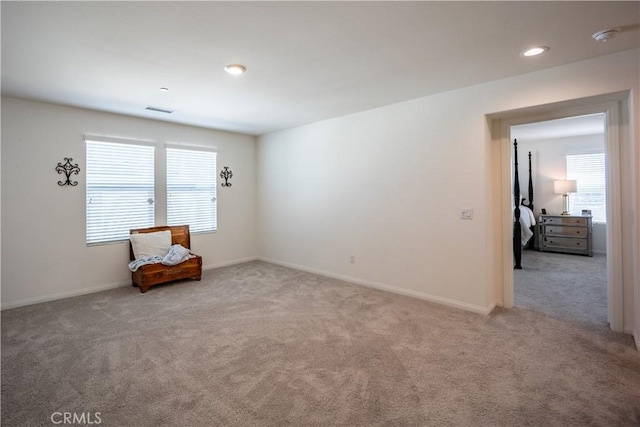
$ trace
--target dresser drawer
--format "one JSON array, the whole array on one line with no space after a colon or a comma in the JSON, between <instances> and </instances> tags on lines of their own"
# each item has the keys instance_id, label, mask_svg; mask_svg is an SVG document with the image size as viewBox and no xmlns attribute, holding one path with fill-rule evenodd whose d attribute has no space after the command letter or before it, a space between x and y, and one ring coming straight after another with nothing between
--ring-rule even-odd
<instances>
[{"instance_id":1,"label":"dresser drawer","mask_svg":"<svg viewBox=\"0 0 640 427\"><path fill-rule=\"evenodd\" d=\"M542 224L561 225L576 225L587 226L589 222L588 218L574 217L561 217L556 216L552 217L542 217Z\"/></svg>"},{"instance_id":2,"label":"dresser drawer","mask_svg":"<svg viewBox=\"0 0 640 427\"><path fill-rule=\"evenodd\" d=\"M586 255L593 256L592 243L592 218L587 216L540 215L538 223L538 249L543 252L544 251Z\"/></svg>"},{"instance_id":3,"label":"dresser drawer","mask_svg":"<svg viewBox=\"0 0 640 427\"><path fill-rule=\"evenodd\" d=\"M577 250L588 250L588 241L583 238L565 237L545 236L542 240L542 246L545 248L559 248Z\"/></svg>"},{"instance_id":4,"label":"dresser drawer","mask_svg":"<svg viewBox=\"0 0 640 427\"><path fill-rule=\"evenodd\" d=\"M570 226L554 225L543 225L543 234L547 236L557 236L580 237L585 238L587 237L588 229L585 227Z\"/></svg>"}]
</instances>

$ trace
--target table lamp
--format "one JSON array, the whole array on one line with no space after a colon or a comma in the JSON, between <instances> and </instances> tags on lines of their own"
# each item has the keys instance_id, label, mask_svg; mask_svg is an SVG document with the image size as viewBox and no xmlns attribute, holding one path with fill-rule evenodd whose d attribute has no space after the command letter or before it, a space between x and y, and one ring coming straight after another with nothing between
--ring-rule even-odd
<instances>
[{"instance_id":1,"label":"table lamp","mask_svg":"<svg viewBox=\"0 0 640 427\"><path fill-rule=\"evenodd\" d=\"M554 192L563 195L563 211L561 215L569 215L569 201L568 199L569 193L573 193L577 192L577 180L555 180L554 183Z\"/></svg>"}]
</instances>

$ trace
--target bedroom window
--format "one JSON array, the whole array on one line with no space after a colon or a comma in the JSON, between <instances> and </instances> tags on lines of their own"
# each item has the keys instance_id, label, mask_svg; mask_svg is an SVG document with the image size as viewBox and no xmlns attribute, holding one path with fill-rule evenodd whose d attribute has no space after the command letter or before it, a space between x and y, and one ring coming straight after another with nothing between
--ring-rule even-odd
<instances>
[{"instance_id":1,"label":"bedroom window","mask_svg":"<svg viewBox=\"0 0 640 427\"><path fill-rule=\"evenodd\" d=\"M130 229L154 226L154 146L129 143L117 143L86 139L86 243L91 244L119 241L128 239Z\"/></svg>"},{"instance_id":2,"label":"bedroom window","mask_svg":"<svg viewBox=\"0 0 640 427\"><path fill-rule=\"evenodd\" d=\"M582 215L582 210L587 209L592 211L593 222L606 223L606 198L605 157L604 153L591 154L571 155L566 156L567 179L577 180L577 193L573 193L569 195L570 207L570 215Z\"/></svg>"},{"instance_id":3,"label":"bedroom window","mask_svg":"<svg viewBox=\"0 0 640 427\"><path fill-rule=\"evenodd\" d=\"M189 224L191 232L206 232L215 231L217 227L216 160L216 153L212 151L168 147L166 151L167 163L167 225L174 225Z\"/></svg>"}]
</instances>

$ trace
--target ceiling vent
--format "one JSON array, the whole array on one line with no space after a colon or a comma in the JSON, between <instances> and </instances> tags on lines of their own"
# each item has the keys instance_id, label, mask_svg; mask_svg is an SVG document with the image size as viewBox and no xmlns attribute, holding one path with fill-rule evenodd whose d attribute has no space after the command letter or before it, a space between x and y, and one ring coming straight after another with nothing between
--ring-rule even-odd
<instances>
[{"instance_id":1,"label":"ceiling vent","mask_svg":"<svg viewBox=\"0 0 640 427\"><path fill-rule=\"evenodd\" d=\"M144 109L156 112L158 112L170 114L174 112L173 110L162 109L160 108L149 106L148 106Z\"/></svg>"}]
</instances>

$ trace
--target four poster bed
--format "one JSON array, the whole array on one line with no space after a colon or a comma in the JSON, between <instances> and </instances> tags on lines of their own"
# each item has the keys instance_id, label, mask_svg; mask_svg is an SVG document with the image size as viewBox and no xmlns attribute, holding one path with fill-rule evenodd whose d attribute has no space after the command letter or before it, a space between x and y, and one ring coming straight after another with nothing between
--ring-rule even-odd
<instances>
[{"instance_id":1,"label":"four poster bed","mask_svg":"<svg viewBox=\"0 0 640 427\"><path fill-rule=\"evenodd\" d=\"M523 198L520 190L519 179L518 163L517 140L514 139L514 172L513 201L514 205L513 242L514 260L516 269L522 269L521 260L523 246L532 245L533 241L534 229L536 224L535 217L533 213L533 186L531 164L531 152L528 153L529 165L528 175L529 180L528 185L528 199ZM524 203L526 199L529 203Z\"/></svg>"}]
</instances>

